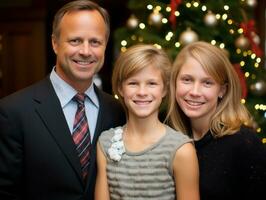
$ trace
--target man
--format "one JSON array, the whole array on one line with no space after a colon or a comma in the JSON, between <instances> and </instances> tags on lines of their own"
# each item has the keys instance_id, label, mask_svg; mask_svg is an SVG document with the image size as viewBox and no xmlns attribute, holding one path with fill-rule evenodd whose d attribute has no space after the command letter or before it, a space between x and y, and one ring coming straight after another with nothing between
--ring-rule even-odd
<instances>
[{"instance_id":1,"label":"man","mask_svg":"<svg viewBox=\"0 0 266 200\"><path fill-rule=\"evenodd\" d=\"M25 89L0 100L0 200L14 199L37 200L41 199L48 200L93 200L96 173L95 146L100 133L109 128L124 124L124 116L123 111L119 103L109 95L98 89L92 82L94 76L103 66L105 50L110 32L108 15L106 11L93 2L86 0L71 1L61 8L55 15L53 26L52 42L54 51L57 56L56 64L50 75L45 79ZM76 96L83 96L84 101L82 105L75 100ZM77 140L84 142L83 144L77 143Z\"/></svg>"}]
</instances>

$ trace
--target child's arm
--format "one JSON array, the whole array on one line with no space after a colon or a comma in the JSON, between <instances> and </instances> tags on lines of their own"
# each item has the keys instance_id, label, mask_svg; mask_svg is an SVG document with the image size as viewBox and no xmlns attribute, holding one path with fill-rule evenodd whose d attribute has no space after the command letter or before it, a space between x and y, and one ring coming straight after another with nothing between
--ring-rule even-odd
<instances>
[{"instance_id":1,"label":"child's arm","mask_svg":"<svg viewBox=\"0 0 266 200\"><path fill-rule=\"evenodd\" d=\"M110 200L108 184L107 180L106 167L106 158L100 146L99 141L97 144L97 174L95 190L95 199L98 200Z\"/></svg>"},{"instance_id":2,"label":"child's arm","mask_svg":"<svg viewBox=\"0 0 266 200\"><path fill-rule=\"evenodd\" d=\"M173 163L174 176L175 178L176 196L178 200L198 200L200 199L199 192L199 172L198 161L196 153L194 146L190 143L186 143L177 150Z\"/></svg>"}]
</instances>

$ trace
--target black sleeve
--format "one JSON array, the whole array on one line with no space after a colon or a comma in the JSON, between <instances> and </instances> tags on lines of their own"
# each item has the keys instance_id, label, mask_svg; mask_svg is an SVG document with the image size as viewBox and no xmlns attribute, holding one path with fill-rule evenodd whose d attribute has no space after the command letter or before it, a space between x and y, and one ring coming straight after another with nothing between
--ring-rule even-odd
<instances>
[{"instance_id":1,"label":"black sleeve","mask_svg":"<svg viewBox=\"0 0 266 200\"><path fill-rule=\"evenodd\" d=\"M241 132L243 139L238 147L239 151L239 170L241 171L241 175L245 184L246 188L243 188L243 192L246 193L246 199L252 199L254 200L261 199L262 196L265 196L266 182L266 147L257 136L254 132L248 129L243 129L242 127Z\"/></svg>"}]
</instances>

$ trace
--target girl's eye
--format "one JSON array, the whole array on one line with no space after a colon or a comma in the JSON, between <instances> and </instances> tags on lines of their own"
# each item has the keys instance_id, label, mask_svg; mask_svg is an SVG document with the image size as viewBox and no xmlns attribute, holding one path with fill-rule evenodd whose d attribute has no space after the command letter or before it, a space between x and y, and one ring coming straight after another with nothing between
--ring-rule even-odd
<instances>
[{"instance_id":1,"label":"girl's eye","mask_svg":"<svg viewBox=\"0 0 266 200\"><path fill-rule=\"evenodd\" d=\"M205 86L210 87L214 84L212 83L214 82L207 80L204 82Z\"/></svg>"},{"instance_id":2,"label":"girl's eye","mask_svg":"<svg viewBox=\"0 0 266 200\"><path fill-rule=\"evenodd\" d=\"M127 83L129 84L127 85L136 85L137 83L132 81Z\"/></svg>"},{"instance_id":3,"label":"girl's eye","mask_svg":"<svg viewBox=\"0 0 266 200\"><path fill-rule=\"evenodd\" d=\"M156 83L158 82L154 82L152 81L148 83L148 84L153 86L158 84Z\"/></svg>"},{"instance_id":4,"label":"girl's eye","mask_svg":"<svg viewBox=\"0 0 266 200\"><path fill-rule=\"evenodd\" d=\"M185 77L181 78L181 81L184 83L189 83L193 80L190 79L192 78Z\"/></svg>"},{"instance_id":5,"label":"girl's eye","mask_svg":"<svg viewBox=\"0 0 266 200\"><path fill-rule=\"evenodd\" d=\"M152 81L148 83L151 87L157 87L155 86L159 85L159 83L155 81Z\"/></svg>"}]
</instances>

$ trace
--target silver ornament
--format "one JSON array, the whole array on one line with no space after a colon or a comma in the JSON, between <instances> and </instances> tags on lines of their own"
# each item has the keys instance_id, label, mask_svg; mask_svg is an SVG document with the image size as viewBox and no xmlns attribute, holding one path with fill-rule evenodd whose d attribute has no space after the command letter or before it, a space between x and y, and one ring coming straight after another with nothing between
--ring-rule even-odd
<instances>
[{"instance_id":1,"label":"silver ornament","mask_svg":"<svg viewBox=\"0 0 266 200\"><path fill-rule=\"evenodd\" d=\"M249 48L250 44L249 40L243 35L241 35L236 39L235 44L235 46L240 49L243 50L247 50Z\"/></svg>"},{"instance_id":2,"label":"silver ornament","mask_svg":"<svg viewBox=\"0 0 266 200\"><path fill-rule=\"evenodd\" d=\"M255 32L251 32L251 34L252 38L255 43L255 44L259 45L260 43L260 38Z\"/></svg>"},{"instance_id":3,"label":"silver ornament","mask_svg":"<svg viewBox=\"0 0 266 200\"><path fill-rule=\"evenodd\" d=\"M199 38L198 37L197 33L192 30L189 28L187 28L187 30L181 33L179 38L179 42L183 45L186 45L190 43L198 41Z\"/></svg>"},{"instance_id":4,"label":"silver ornament","mask_svg":"<svg viewBox=\"0 0 266 200\"><path fill-rule=\"evenodd\" d=\"M257 0L246 0L247 7L248 6L253 8L257 6Z\"/></svg>"},{"instance_id":5,"label":"silver ornament","mask_svg":"<svg viewBox=\"0 0 266 200\"><path fill-rule=\"evenodd\" d=\"M204 23L208 26L213 27L211 26L216 26L218 22L216 18L215 13L214 15L211 11L207 11L209 12L205 15L204 19Z\"/></svg>"},{"instance_id":6,"label":"silver ornament","mask_svg":"<svg viewBox=\"0 0 266 200\"><path fill-rule=\"evenodd\" d=\"M149 24L152 25L159 27L163 24L162 23L163 16L160 12L156 11L153 11L150 15L148 21Z\"/></svg>"},{"instance_id":7,"label":"silver ornament","mask_svg":"<svg viewBox=\"0 0 266 200\"><path fill-rule=\"evenodd\" d=\"M253 95L260 96L266 95L266 82L262 80L259 80L255 83L250 85L250 90Z\"/></svg>"},{"instance_id":8,"label":"silver ornament","mask_svg":"<svg viewBox=\"0 0 266 200\"><path fill-rule=\"evenodd\" d=\"M127 21L127 27L131 29L135 29L138 25L139 24L139 20L134 16L136 15L131 15L129 19Z\"/></svg>"}]
</instances>

